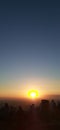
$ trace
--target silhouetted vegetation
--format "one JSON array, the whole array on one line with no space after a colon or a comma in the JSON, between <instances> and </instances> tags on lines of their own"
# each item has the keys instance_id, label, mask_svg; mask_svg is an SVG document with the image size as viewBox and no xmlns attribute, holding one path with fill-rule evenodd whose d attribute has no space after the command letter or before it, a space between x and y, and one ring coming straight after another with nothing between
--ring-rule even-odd
<instances>
[{"instance_id":1,"label":"silhouetted vegetation","mask_svg":"<svg viewBox=\"0 0 60 130\"><path fill-rule=\"evenodd\" d=\"M33 104L28 108L30 109L25 110L24 111L20 105L18 108L17 108L13 106L9 106L8 103L6 103L2 106L1 104L0 107L0 130L59 130L60 128L60 102L55 103L55 101L54 100L50 101L46 100L42 100L40 104L40 105L35 107L35 105Z\"/></svg>"}]
</instances>

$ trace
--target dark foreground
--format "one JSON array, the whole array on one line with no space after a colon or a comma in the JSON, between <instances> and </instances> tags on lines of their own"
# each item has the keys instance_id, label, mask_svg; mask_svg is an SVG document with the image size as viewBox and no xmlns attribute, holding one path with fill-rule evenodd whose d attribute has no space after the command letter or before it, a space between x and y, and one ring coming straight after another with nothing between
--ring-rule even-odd
<instances>
[{"instance_id":1,"label":"dark foreground","mask_svg":"<svg viewBox=\"0 0 60 130\"><path fill-rule=\"evenodd\" d=\"M56 104L53 100L50 102L47 100L42 100L40 105L37 107L34 106L34 104L31 105L28 110L24 111L21 107L20 105L18 109L12 106L8 106L8 105L6 102L3 107L2 105L0 108L0 130L60 130L60 102L57 103L57 106Z\"/></svg>"}]
</instances>

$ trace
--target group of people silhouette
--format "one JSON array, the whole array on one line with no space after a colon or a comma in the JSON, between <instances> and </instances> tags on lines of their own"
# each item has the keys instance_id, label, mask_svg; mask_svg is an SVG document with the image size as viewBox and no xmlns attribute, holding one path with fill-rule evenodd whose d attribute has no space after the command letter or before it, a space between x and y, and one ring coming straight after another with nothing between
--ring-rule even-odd
<instances>
[{"instance_id":1,"label":"group of people silhouette","mask_svg":"<svg viewBox=\"0 0 60 130\"><path fill-rule=\"evenodd\" d=\"M60 101L56 103L53 99L52 101L46 100L41 100L40 104L38 105L40 106L36 106L33 104L30 106L29 107L27 110L22 110L24 109L20 106L17 108L13 106L9 106L8 103L5 103L2 107L0 104L0 128L1 130L5 129L8 130L6 129L11 130L9 129L13 130L17 129L19 130L19 129L23 130L32 129L30 130L34 129L37 129L38 126L38 130L40 129L40 125L42 130L43 130L42 126L43 127L44 126L44 129L45 128L49 123L51 127L54 124L55 127L54 130L57 129L57 126L60 130ZM41 124L46 124L45 126L44 125Z\"/></svg>"}]
</instances>

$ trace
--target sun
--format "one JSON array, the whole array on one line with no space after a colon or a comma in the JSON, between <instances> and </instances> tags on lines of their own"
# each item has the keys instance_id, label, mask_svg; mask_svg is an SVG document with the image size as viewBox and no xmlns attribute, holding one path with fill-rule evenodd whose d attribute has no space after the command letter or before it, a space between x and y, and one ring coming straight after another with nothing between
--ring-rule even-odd
<instances>
[{"instance_id":1,"label":"sun","mask_svg":"<svg viewBox=\"0 0 60 130\"><path fill-rule=\"evenodd\" d=\"M36 90L30 90L28 93L28 97L34 99L36 99L38 96L38 91Z\"/></svg>"},{"instance_id":2,"label":"sun","mask_svg":"<svg viewBox=\"0 0 60 130\"><path fill-rule=\"evenodd\" d=\"M33 98L37 97L36 96L36 93L35 92L31 92L30 96Z\"/></svg>"}]
</instances>

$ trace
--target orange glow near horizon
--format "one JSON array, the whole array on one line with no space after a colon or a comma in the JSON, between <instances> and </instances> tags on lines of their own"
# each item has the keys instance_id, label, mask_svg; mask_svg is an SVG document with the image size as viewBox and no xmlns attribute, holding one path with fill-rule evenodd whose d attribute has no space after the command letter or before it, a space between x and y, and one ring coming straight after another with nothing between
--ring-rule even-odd
<instances>
[{"instance_id":1,"label":"orange glow near horizon","mask_svg":"<svg viewBox=\"0 0 60 130\"><path fill-rule=\"evenodd\" d=\"M55 89L51 89L54 87L52 87L53 85L56 89L57 84L59 88L60 84L60 80L59 83L57 81L43 80L40 81L36 79L32 81L28 81L28 79L26 82L22 82L22 83L15 81L14 83L13 81L8 83L9 84L5 83L7 84L1 84L3 85L0 84L1 89L0 90L0 99L7 99L11 100L10 99L14 100L18 99L16 100L21 100L22 102L24 101L28 103L36 103L43 99L54 99L52 98L60 99L60 95L59 97L60 93L60 90L58 89L59 90ZM5 85L5 89L3 89L4 87Z\"/></svg>"},{"instance_id":2,"label":"orange glow near horizon","mask_svg":"<svg viewBox=\"0 0 60 130\"><path fill-rule=\"evenodd\" d=\"M0 98L16 99L29 100L36 100L34 101L39 100L43 98L49 97L51 95L60 95L60 89L53 89L57 87L57 86L60 87L60 81L56 80L44 79L28 79L25 81L23 80L20 84L20 80L18 81L13 81L13 80L9 82L3 83L1 84L0 82Z\"/></svg>"}]
</instances>

